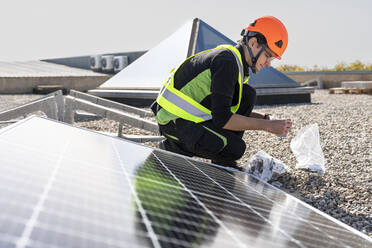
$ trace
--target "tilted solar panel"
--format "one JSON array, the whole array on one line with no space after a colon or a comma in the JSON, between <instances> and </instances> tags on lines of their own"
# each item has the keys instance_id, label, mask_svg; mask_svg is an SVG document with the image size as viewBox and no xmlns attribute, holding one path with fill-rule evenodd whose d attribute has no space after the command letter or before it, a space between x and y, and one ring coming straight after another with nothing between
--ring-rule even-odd
<instances>
[{"instance_id":1,"label":"tilted solar panel","mask_svg":"<svg viewBox=\"0 0 372 248\"><path fill-rule=\"evenodd\" d=\"M243 173L230 171L189 158L154 149L39 117L32 117L0 131L0 247L227 247L372 247L371 239L275 188Z\"/></svg>"}]
</instances>

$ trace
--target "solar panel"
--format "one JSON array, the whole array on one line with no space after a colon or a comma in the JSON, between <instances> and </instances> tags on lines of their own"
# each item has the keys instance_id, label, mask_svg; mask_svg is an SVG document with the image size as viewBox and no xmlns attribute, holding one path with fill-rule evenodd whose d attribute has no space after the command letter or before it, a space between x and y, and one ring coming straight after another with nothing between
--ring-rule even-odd
<instances>
[{"instance_id":1,"label":"solar panel","mask_svg":"<svg viewBox=\"0 0 372 248\"><path fill-rule=\"evenodd\" d=\"M0 131L0 247L184 247L370 247L372 243L369 237L343 224L285 193L244 173L229 171L210 164L137 144L39 117L32 117L1 130Z\"/></svg>"},{"instance_id":2,"label":"solar panel","mask_svg":"<svg viewBox=\"0 0 372 248\"><path fill-rule=\"evenodd\" d=\"M199 30L198 28L196 43L195 50L194 54L198 53L202 51L214 48L218 45L225 44L229 44L234 46L237 44L236 43L215 29L211 26L204 22L204 21L200 20L199 25Z\"/></svg>"},{"instance_id":3,"label":"solar panel","mask_svg":"<svg viewBox=\"0 0 372 248\"><path fill-rule=\"evenodd\" d=\"M285 74L277 70L273 67L269 66L270 67L265 67L260 70L257 74L254 74L250 68L249 79L248 84L256 88L277 88L284 87L282 88L289 87L298 87L300 86L297 82L290 78Z\"/></svg>"}]
</instances>

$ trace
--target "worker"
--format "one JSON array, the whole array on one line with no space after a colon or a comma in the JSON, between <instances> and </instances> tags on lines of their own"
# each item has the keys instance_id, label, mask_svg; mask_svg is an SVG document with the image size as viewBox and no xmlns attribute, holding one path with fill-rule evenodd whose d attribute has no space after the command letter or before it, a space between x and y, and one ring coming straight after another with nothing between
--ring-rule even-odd
<instances>
[{"instance_id":1,"label":"worker","mask_svg":"<svg viewBox=\"0 0 372 248\"><path fill-rule=\"evenodd\" d=\"M236 161L244 155L246 144L242 138L245 130L261 130L278 135L286 135L291 127L291 120L271 120L268 114L257 113L252 111L256 101L256 90L247 84L250 68L253 73L257 73L263 68L271 65L271 61L275 58L280 59L286 49L288 41L287 30L281 21L271 16L265 16L257 19L242 31L242 37L236 46L228 45L221 45L213 49L203 51L186 59L179 67L172 70L170 76L165 82L156 100L151 107L153 111L161 133L166 139L160 143L160 148L187 156L197 156L209 159L216 164L240 169Z\"/></svg>"}]
</instances>

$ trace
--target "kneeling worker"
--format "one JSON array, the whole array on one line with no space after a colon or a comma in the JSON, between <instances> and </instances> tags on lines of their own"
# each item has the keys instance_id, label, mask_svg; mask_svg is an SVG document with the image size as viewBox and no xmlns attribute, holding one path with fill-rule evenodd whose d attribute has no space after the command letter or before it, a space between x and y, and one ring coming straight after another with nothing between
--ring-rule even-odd
<instances>
[{"instance_id":1,"label":"kneeling worker","mask_svg":"<svg viewBox=\"0 0 372 248\"><path fill-rule=\"evenodd\" d=\"M177 68L172 71L170 77L165 83L152 107L161 133L167 139L160 144L160 148L188 156L197 156L209 159L214 163L224 166L237 167L236 161L242 157L246 148L246 144L242 138L245 130L263 130L278 135L286 135L291 127L291 120L270 120L269 115L252 112L256 99L256 90L247 84L250 66L253 73L260 71L264 66L269 66L274 58L280 59L287 46L288 36L286 28L276 17L266 16L257 19L241 32L243 37L235 47L230 45L221 45L215 48L201 52L188 58Z\"/></svg>"}]
</instances>

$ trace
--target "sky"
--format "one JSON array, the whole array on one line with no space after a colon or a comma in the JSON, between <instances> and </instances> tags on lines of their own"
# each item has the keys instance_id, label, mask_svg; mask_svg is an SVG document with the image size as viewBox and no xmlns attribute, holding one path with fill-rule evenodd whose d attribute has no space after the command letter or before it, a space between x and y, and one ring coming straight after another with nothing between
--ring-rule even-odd
<instances>
[{"instance_id":1,"label":"sky","mask_svg":"<svg viewBox=\"0 0 372 248\"><path fill-rule=\"evenodd\" d=\"M188 20L198 17L234 41L240 39L240 31L258 17L268 15L276 16L286 25L289 35L289 43L281 61L274 61L272 66L289 65L297 65L310 68L316 65L323 67L331 67L341 62L349 63L359 60L365 63L372 63L372 1L368 0L267 0L263 1L237 0L233 1L219 0L99 0L1 0L0 9L1 44L0 49L0 61L22 61L134 51L141 51L151 49L174 32Z\"/></svg>"}]
</instances>

